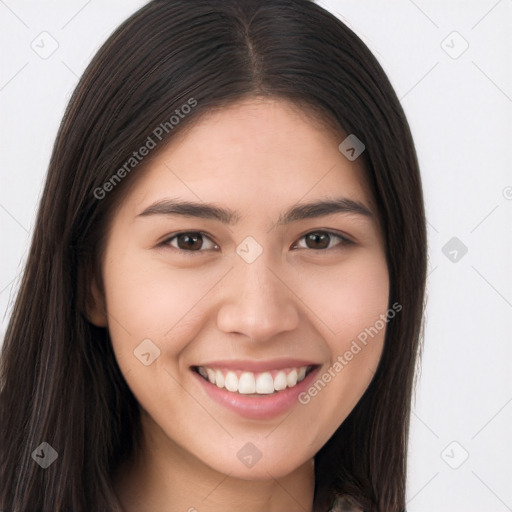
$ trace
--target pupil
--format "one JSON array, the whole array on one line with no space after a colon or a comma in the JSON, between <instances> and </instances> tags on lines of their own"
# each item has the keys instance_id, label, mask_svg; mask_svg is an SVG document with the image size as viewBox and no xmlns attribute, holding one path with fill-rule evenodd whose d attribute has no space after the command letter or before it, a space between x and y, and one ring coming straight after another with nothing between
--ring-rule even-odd
<instances>
[{"instance_id":1,"label":"pupil","mask_svg":"<svg viewBox=\"0 0 512 512\"><path fill-rule=\"evenodd\" d=\"M192 249L200 249L202 244L200 239L200 235L189 236L188 234L183 234L179 236L179 241L184 242L185 248Z\"/></svg>"},{"instance_id":2,"label":"pupil","mask_svg":"<svg viewBox=\"0 0 512 512\"><path fill-rule=\"evenodd\" d=\"M312 241L315 243L320 244L320 247L310 247L311 248L315 249L324 248L328 247L329 243L329 235L325 233L320 234L318 233L310 233L307 238L307 242ZM308 246L309 247L309 243Z\"/></svg>"}]
</instances>

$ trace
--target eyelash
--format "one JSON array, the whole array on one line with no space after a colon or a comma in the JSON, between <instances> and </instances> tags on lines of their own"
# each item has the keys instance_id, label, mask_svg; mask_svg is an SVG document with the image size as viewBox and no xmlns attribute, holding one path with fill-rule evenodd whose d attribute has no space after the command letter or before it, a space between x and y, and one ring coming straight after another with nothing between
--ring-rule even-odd
<instances>
[{"instance_id":1,"label":"eyelash","mask_svg":"<svg viewBox=\"0 0 512 512\"><path fill-rule=\"evenodd\" d=\"M174 234L162 241L160 245L194 257L212 249L202 249L194 251L179 248L170 245L171 241L184 234L193 235L200 235L207 238L217 246L218 246L211 238L210 236L203 232L199 231L183 231ZM300 249L308 249L317 252L325 252L337 249L342 249L344 246L356 243L340 233L329 230L313 230L301 236L299 240L303 239L310 234L327 234L331 237L338 238L341 242L333 247L322 249L311 249L307 247L303 247ZM298 244L294 244L295 247Z\"/></svg>"}]
</instances>

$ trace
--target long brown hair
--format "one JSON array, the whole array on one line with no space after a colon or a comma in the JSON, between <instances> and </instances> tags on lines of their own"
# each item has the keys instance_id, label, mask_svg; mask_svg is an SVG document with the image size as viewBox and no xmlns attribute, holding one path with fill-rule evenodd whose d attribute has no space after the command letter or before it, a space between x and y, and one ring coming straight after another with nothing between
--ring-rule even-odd
<instances>
[{"instance_id":1,"label":"long brown hair","mask_svg":"<svg viewBox=\"0 0 512 512\"><path fill-rule=\"evenodd\" d=\"M79 82L62 121L54 147L24 275L2 347L0 373L0 508L10 512L119 511L111 479L121 462L133 456L141 436L139 408L116 363L107 329L95 328L84 316L88 287L94 275L100 280L98 264L109 219L144 164L127 171L101 198L98 193L157 128L192 98L197 103L177 124L162 131L162 146L203 114L246 97L257 95L286 99L312 110L339 127L340 133L354 134L365 143L363 160L385 238L390 282L389 304L400 303L403 310L388 324L383 355L371 384L353 411L315 458L315 511L324 512L336 496L350 496L366 510L390 512L405 511L406 460L410 406L420 342L426 270L426 231L419 168L410 130L397 96L377 60L359 38L337 18L309 0L153 0L125 21L99 50ZM32 452L45 441L58 452L58 462L44 470L32 460Z\"/></svg>"}]
</instances>

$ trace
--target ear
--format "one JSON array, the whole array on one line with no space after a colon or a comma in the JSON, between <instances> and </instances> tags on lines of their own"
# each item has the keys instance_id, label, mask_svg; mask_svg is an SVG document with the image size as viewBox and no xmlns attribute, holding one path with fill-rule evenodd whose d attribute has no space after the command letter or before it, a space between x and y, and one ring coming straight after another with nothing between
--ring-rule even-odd
<instances>
[{"instance_id":1,"label":"ear","mask_svg":"<svg viewBox=\"0 0 512 512\"><path fill-rule=\"evenodd\" d=\"M104 294L101 291L95 278L93 277L89 284L89 292L87 295L85 316L89 322L98 327L107 327L108 325Z\"/></svg>"}]
</instances>

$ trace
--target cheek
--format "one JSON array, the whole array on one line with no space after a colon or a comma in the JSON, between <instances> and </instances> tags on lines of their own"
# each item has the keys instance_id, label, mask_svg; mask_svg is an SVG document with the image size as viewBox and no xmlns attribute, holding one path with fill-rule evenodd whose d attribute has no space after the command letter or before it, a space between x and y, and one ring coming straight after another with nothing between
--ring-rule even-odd
<instances>
[{"instance_id":1,"label":"cheek","mask_svg":"<svg viewBox=\"0 0 512 512\"><path fill-rule=\"evenodd\" d=\"M226 270L212 269L203 272L196 269L174 268L157 259L132 249L124 253L118 252L106 261L104 269L104 283L110 335L117 362L129 386L140 404L155 418L162 417L162 410L173 411L176 418L185 411L195 411L198 405L190 399L174 378L180 374L179 355L202 328L203 303L208 293L222 277ZM149 360L143 360L148 352Z\"/></svg>"},{"instance_id":2,"label":"cheek","mask_svg":"<svg viewBox=\"0 0 512 512\"><path fill-rule=\"evenodd\" d=\"M381 314L386 312L388 306L389 284L387 266L383 256L373 254L368 252L352 258L335 269L331 267L321 267L316 269L309 279L301 281L301 298L320 321L320 329L325 332L325 340L338 340L342 341L356 336L364 329L374 324Z\"/></svg>"},{"instance_id":3,"label":"cheek","mask_svg":"<svg viewBox=\"0 0 512 512\"><path fill-rule=\"evenodd\" d=\"M120 350L120 343L133 348L145 338L159 340L159 344L168 339L173 338L172 347L165 347L175 352L181 350L177 333L184 329L191 329L196 323L194 319L201 308L201 302L206 296L208 292L223 275L218 269L200 272L195 269L173 268L156 259L148 261L147 255L138 255L132 251L129 257L120 257L105 266L105 290L109 320L109 328L115 345Z\"/></svg>"},{"instance_id":4,"label":"cheek","mask_svg":"<svg viewBox=\"0 0 512 512\"><path fill-rule=\"evenodd\" d=\"M304 407L306 416L321 419L317 424L319 429L318 438L325 440L329 438L353 409L370 384L381 356L385 337L389 295L389 281L387 267L384 257L369 256L352 260L338 272L325 269L325 279L316 282L323 282L321 289L313 286L307 290L308 305L321 319L322 332L330 354L330 362L322 367L311 386L299 397L299 401Z\"/></svg>"}]
</instances>

